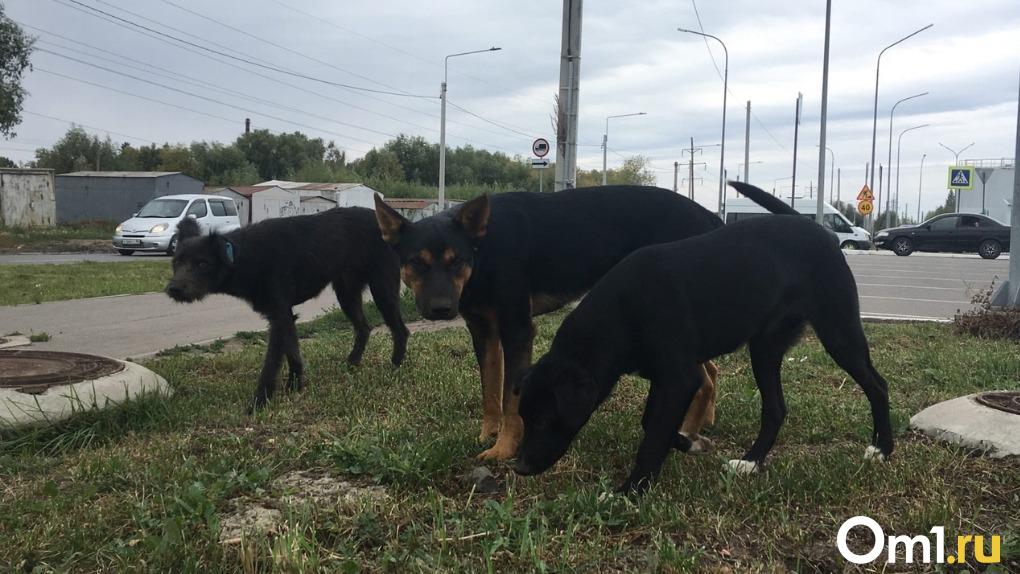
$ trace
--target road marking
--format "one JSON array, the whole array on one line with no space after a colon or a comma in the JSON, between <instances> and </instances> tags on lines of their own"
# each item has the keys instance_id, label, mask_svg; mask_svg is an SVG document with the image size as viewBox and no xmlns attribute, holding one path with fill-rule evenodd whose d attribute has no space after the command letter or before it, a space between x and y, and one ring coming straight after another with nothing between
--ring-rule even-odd
<instances>
[{"instance_id":1,"label":"road marking","mask_svg":"<svg viewBox=\"0 0 1020 574\"><path fill-rule=\"evenodd\" d=\"M952 321L952 319L944 317L919 316L915 315L899 314L862 313L861 313L861 319L868 319L891 320L905 320L931 322L948 323Z\"/></svg>"},{"instance_id":2,"label":"road marking","mask_svg":"<svg viewBox=\"0 0 1020 574\"><path fill-rule=\"evenodd\" d=\"M880 284L858 283L858 287L878 287L901 288L919 289L938 290L942 290L959 292L962 288L958 287L936 287L916 285L900 285Z\"/></svg>"},{"instance_id":3,"label":"road marking","mask_svg":"<svg viewBox=\"0 0 1020 574\"><path fill-rule=\"evenodd\" d=\"M971 301L943 300L922 299L898 297L877 296L863 295L859 295L859 298L864 299L878 299L883 300L906 301L916 302L939 303L947 304L952 303L967 305L971 305Z\"/></svg>"}]
</instances>

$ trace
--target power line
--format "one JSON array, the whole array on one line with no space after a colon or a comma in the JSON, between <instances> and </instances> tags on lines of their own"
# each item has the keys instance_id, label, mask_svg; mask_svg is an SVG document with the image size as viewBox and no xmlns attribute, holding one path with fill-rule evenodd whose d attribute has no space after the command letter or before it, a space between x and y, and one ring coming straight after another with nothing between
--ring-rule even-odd
<instances>
[{"instance_id":1,"label":"power line","mask_svg":"<svg viewBox=\"0 0 1020 574\"><path fill-rule=\"evenodd\" d=\"M751 110L751 115L755 120L758 125L762 128L778 147L785 151L789 151L764 124L753 110ZM723 74L718 65L713 53L707 37L702 36L705 45L718 76L721 81L724 79ZM704 29L696 3L696 0L691 0L692 5L694 10L700 31L704 34ZM732 90L727 88L729 93L735 96Z\"/></svg>"},{"instance_id":2,"label":"power line","mask_svg":"<svg viewBox=\"0 0 1020 574\"><path fill-rule=\"evenodd\" d=\"M236 126L239 121L235 118L230 118L149 97L104 85L35 66L33 71L38 71L85 84L148 101L209 117L227 122ZM315 132L324 133L341 137L348 136L287 120L277 120L290 124L305 128ZM368 151L344 145L345 149L364 154ZM278 119L271 116L265 115L273 119Z\"/></svg>"},{"instance_id":3,"label":"power line","mask_svg":"<svg viewBox=\"0 0 1020 574\"><path fill-rule=\"evenodd\" d=\"M297 86L203 53L168 41L136 29L128 28L122 24L85 11L89 15L128 29L133 32L141 34L222 64L229 66L286 87L314 95L330 101L421 129L434 132L438 130L347 102L316 91ZM52 35L76 44L80 44L90 48L150 67L166 71L172 74L208 84L200 79L190 77L171 70L132 58L40 28L19 22L19 24L42 33ZM390 105L438 119L437 115L432 114L390 102L374 96L365 95L362 97L368 97ZM453 138L495 149L501 149L496 146L461 136L451 135ZM469 128L500 135L493 131L448 119L449 123L465 126ZM238 96L251 100L262 100L246 95ZM82 11L72 5L67 7ZM224 90L218 87L219 92Z\"/></svg>"},{"instance_id":4,"label":"power line","mask_svg":"<svg viewBox=\"0 0 1020 574\"><path fill-rule=\"evenodd\" d=\"M465 108L447 100L447 103L451 106L463 112L476 118L501 128L507 131L529 138L534 138L535 136L490 119L481 116Z\"/></svg>"},{"instance_id":5,"label":"power line","mask_svg":"<svg viewBox=\"0 0 1020 574\"><path fill-rule=\"evenodd\" d=\"M86 124L52 116L28 110L23 110L24 113L48 119L73 125L77 125L86 128L105 132L127 138L156 144L157 142L148 139L130 135L103 128L92 126Z\"/></svg>"},{"instance_id":6,"label":"power line","mask_svg":"<svg viewBox=\"0 0 1020 574\"><path fill-rule=\"evenodd\" d=\"M437 96L429 96L375 89L332 81L308 75L243 57L237 56L177 37L83 3L78 0L52 0L61 4L68 2L140 29L148 31L192 47L251 65L294 77L337 87L372 93L426 99L438 99Z\"/></svg>"},{"instance_id":7,"label":"power line","mask_svg":"<svg viewBox=\"0 0 1020 574\"><path fill-rule=\"evenodd\" d=\"M252 109L235 105L213 98L184 90L158 82L153 81L76 58L50 51L44 48L36 48L37 51L50 54L135 80L220 105L226 107L235 109L262 116L279 121L313 129L318 129ZM388 137L397 137L397 135L377 130L326 118L318 118L349 127ZM375 142L361 139L353 136L336 134L340 137L374 146Z\"/></svg>"}]
</instances>

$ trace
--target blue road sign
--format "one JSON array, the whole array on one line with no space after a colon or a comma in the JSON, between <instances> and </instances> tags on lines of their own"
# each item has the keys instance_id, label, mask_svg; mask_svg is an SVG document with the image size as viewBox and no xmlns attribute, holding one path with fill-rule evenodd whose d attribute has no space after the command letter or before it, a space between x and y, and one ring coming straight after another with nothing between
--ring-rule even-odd
<instances>
[{"instance_id":1,"label":"blue road sign","mask_svg":"<svg viewBox=\"0 0 1020 574\"><path fill-rule=\"evenodd\" d=\"M973 188L974 174L974 168L969 166L950 166L949 171L949 181L947 187L951 189L960 190L969 190Z\"/></svg>"}]
</instances>

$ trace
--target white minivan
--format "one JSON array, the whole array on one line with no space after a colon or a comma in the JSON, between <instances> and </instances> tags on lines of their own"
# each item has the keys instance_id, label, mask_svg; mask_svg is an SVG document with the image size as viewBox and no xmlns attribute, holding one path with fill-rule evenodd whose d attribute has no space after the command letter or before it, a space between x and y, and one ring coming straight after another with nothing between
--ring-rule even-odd
<instances>
[{"instance_id":1,"label":"white minivan","mask_svg":"<svg viewBox=\"0 0 1020 574\"><path fill-rule=\"evenodd\" d=\"M113 246L121 255L129 256L136 251L175 253L177 245L177 224L186 217L194 217L204 235L213 231L225 233L241 227L235 204L232 199L215 196L187 194L165 196L152 200L130 218L117 226L112 240Z\"/></svg>"},{"instance_id":2,"label":"white minivan","mask_svg":"<svg viewBox=\"0 0 1020 574\"><path fill-rule=\"evenodd\" d=\"M831 205L823 202L823 225L835 233L839 239L841 248L846 249L871 249L872 243L870 234L862 228L855 226L841 213ZM770 214L769 211L745 197L727 199L724 216L724 222L728 224L752 217ZM803 215L809 217L814 218L816 214L816 205L815 200L807 198L797 198L795 209ZM789 203L788 198L781 198L784 202Z\"/></svg>"}]
</instances>

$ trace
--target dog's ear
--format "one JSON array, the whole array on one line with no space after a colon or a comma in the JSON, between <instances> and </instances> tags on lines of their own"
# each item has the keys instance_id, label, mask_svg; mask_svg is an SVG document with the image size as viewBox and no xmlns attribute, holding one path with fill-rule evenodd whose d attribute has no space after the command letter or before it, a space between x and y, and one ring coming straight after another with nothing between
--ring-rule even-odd
<instances>
[{"instance_id":1,"label":"dog's ear","mask_svg":"<svg viewBox=\"0 0 1020 574\"><path fill-rule=\"evenodd\" d=\"M387 243L394 244L398 243L405 225L409 223L407 219L402 216L384 202L380 195L374 194L375 207L375 211L380 230L383 238Z\"/></svg>"},{"instance_id":2,"label":"dog's ear","mask_svg":"<svg viewBox=\"0 0 1020 574\"><path fill-rule=\"evenodd\" d=\"M476 239L482 238L486 235L490 214L490 202L487 194L473 199L461 205L454 219L460 227L464 229L471 238Z\"/></svg>"},{"instance_id":3,"label":"dog's ear","mask_svg":"<svg viewBox=\"0 0 1020 574\"><path fill-rule=\"evenodd\" d=\"M209 239L215 247L216 253L226 266L230 267L234 266L237 253L237 249L234 243L224 236L217 234L212 234Z\"/></svg>"},{"instance_id":4,"label":"dog's ear","mask_svg":"<svg viewBox=\"0 0 1020 574\"><path fill-rule=\"evenodd\" d=\"M187 239L200 236L201 234L201 230L196 220L186 216L177 226L178 242L181 242Z\"/></svg>"},{"instance_id":5,"label":"dog's ear","mask_svg":"<svg viewBox=\"0 0 1020 574\"><path fill-rule=\"evenodd\" d=\"M551 384L556 403L556 410L558 415L568 428L577 429L583 426L598 405L599 391L593 378L581 366L574 363L564 363L557 372L557 379Z\"/></svg>"}]
</instances>

